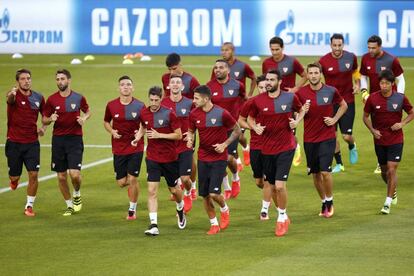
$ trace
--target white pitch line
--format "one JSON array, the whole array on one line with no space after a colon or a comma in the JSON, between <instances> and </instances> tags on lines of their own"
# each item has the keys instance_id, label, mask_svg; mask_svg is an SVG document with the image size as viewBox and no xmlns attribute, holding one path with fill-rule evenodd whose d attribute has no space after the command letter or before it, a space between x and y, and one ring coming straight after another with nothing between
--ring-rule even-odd
<instances>
[{"instance_id":1,"label":"white pitch line","mask_svg":"<svg viewBox=\"0 0 414 276\"><path fill-rule=\"evenodd\" d=\"M82 169L87 169L93 167L109 162L113 160L113 157L109 157L111 158L107 158L96 161L82 166ZM38 179L39 182L45 181L56 177L56 173L48 175L44 176L43 176ZM11 188L9 187L5 188L1 188L0 190L0 194L10 191L11 191ZM18 188L26 187L28 184L27 180L26 182L20 183L19 182Z\"/></svg>"},{"instance_id":2,"label":"white pitch line","mask_svg":"<svg viewBox=\"0 0 414 276\"><path fill-rule=\"evenodd\" d=\"M92 144L91 144L84 145L84 148L112 148L112 146L110 145L100 145ZM51 144L41 144L40 147L44 147L49 148L51 147ZM0 147L5 147L5 144L0 144Z\"/></svg>"}]
</instances>

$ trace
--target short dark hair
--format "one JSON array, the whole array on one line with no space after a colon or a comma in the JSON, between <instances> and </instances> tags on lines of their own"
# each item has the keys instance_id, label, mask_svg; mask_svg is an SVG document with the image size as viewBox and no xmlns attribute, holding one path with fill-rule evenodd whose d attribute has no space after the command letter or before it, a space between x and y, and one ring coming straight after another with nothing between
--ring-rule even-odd
<instances>
[{"instance_id":1,"label":"short dark hair","mask_svg":"<svg viewBox=\"0 0 414 276\"><path fill-rule=\"evenodd\" d=\"M275 69L272 69L266 72L268 73L265 74L273 74L277 75L279 81L280 79L281 81L281 74L279 70Z\"/></svg>"},{"instance_id":2,"label":"short dark hair","mask_svg":"<svg viewBox=\"0 0 414 276\"><path fill-rule=\"evenodd\" d=\"M367 41L367 43L377 43L378 46L381 46L382 45L382 41L381 37L380 37L376 35L373 35L369 37Z\"/></svg>"},{"instance_id":3,"label":"short dark hair","mask_svg":"<svg viewBox=\"0 0 414 276\"><path fill-rule=\"evenodd\" d=\"M194 90L194 93L198 93L203 96L208 97L210 100L211 98L211 92L210 88L206 85L199 85L201 86L197 86Z\"/></svg>"},{"instance_id":4,"label":"short dark hair","mask_svg":"<svg viewBox=\"0 0 414 276\"><path fill-rule=\"evenodd\" d=\"M396 82L395 81L395 77L392 71L388 69L384 69L386 70L382 70L379 74L379 80L380 82L383 78L384 79L392 83Z\"/></svg>"},{"instance_id":5,"label":"short dark hair","mask_svg":"<svg viewBox=\"0 0 414 276\"><path fill-rule=\"evenodd\" d=\"M261 82L266 80L264 79L266 79L264 74L260 75L256 78L256 84L259 84Z\"/></svg>"},{"instance_id":6,"label":"short dark hair","mask_svg":"<svg viewBox=\"0 0 414 276\"><path fill-rule=\"evenodd\" d=\"M121 82L123 80L130 80L133 84L133 80L129 77L130 76L125 75L121 76L118 80L118 82Z\"/></svg>"},{"instance_id":7,"label":"short dark hair","mask_svg":"<svg viewBox=\"0 0 414 276\"><path fill-rule=\"evenodd\" d=\"M15 75L16 81L18 81L21 74L25 73L30 75L31 77L31 71L27 69L22 68L22 69L17 70L16 73L16 77Z\"/></svg>"},{"instance_id":8,"label":"short dark hair","mask_svg":"<svg viewBox=\"0 0 414 276\"><path fill-rule=\"evenodd\" d=\"M342 34L338 33L335 33L331 36L330 41L332 44L333 39L338 39L342 40L343 43L344 41L344 36Z\"/></svg>"},{"instance_id":9,"label":"short dark hair","mask_svg":"<svg viewBox=\"0 0 414 276\"><path fill-rule=\"evenodd\" d=\"M227 45L231 47L234 52L235 48L235 47L233 43L231 42L224 42L222 45L222 46L226 46Z\"/></svg>"},{"instance_id":10,"label":"short dark hair","mask_svg":"<svg viewBox=\"0 0 414 276\"><path fill-rule=\"evenodd\" d=\"M69 79L71 79L71 73L66 69L60 69L56 71L56 75L61 74L67 75L65 76Z\"/></svg>"},{"instance_id":11,"label":"short dark hair","mask_svg":"<svg viewBox=\"0 0 414 276\"><path fill-rule=\"evenodd\" d=\"M320 63L318 62L314 62L309 64L308 63L306 70L308 72L310 68L318 68L321 73L322 71L322 67Z\"/></svg>"},{"instance_id":12,"label":"short dark hair","mask_svg":"<svg viewBox=\"0 0 414 276\"><path fill-rule=\"evenodd\" d=\"M158 86L154 86L150 88L148 94L148 96L152 95L156 96L160 96L158 97L162 98L162 88Z\"/></svg>"},{"instance_id":13,"label":"short dark hair","mask_svg":"<svg viewBox=\"0 0 414 276\"><path fill-rule=\"evenodd\" d=\"M173 53L169 54L166 58L166 66L169 67L177 65L181 62L181 58L179 54L175 53Z\"/></svg>"},{"instance_id":14,"label":"short dark hair","mask_svg":"<svg viewBox=\"0 0 414 276\"><path fill-rule=\"evenodd\" d=\"M281 48L285 47L284 46L284 42L282 38L275 36L276 37L272 37L269 42L269 45L276 44L280 45Z\"/></svg>"},{"instance_id":15,"label":"short dark hair","mask_svg":"<svg viewBox=\"0 0 414 276\"><path fill-rule=\"evenodd\" d=\"M214 62L218 63L216 62L220 62L225 63L228 68L230 67L228 62L226 60L222 59L218 59Z\"/></svg>"}]
</instances>

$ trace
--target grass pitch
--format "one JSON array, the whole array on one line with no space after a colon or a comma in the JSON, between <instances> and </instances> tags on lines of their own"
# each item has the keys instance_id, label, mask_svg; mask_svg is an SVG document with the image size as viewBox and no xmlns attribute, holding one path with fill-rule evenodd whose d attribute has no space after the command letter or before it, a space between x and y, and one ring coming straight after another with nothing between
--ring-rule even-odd
<instances>
[{"instance_id":1,"label":"grass pitch","mask_svg":"<svg viewBox=\"0 0 414 276\"><path fill-rule=\"evenodd\" d=\"M289 196L288 213L292 221L288 235L278 239L273 234L276 212L272 204L270 221L262 222L258 220L261 203L261 191L256 189L250 168L246 167L241 173L242 189L240 196L228 203L231 209L231 226L213 238L204 234L209 229L209 221L203 209L201 199L195 202L185 230L180 231L176 225L175 204L169 201L166 183L161 183L159 199L159 219L160 237L147 237L143 233L149 223L146 202L145 162L139 179L141 190L136 221L130 222L125 220L128 205L127 192L116 186L111 162L82 171L83 179L82 191L84 206L82 212L70 217L62 217L65 204L54 179L41 182L35 204L36 218L28 218L23 215L25 200L25 188L0 194L0 275L63 275L72 274L95 275L150 275L161 274L184 275L188 274L223 275L412 275L414 251L414 191L413 182L414 149L412 145L413 125L405 127L405 141L403 158L398 171L398 185L399 201L388 216L379 215L385 196L386 188L379 176L373 174L376 161L371 134L362 124L362 104L357 96L357 113L354 130L360 157L358 164L349 166L347 147L341 142L346 171L334 176L335 216L330 219L318 218L320 203L310 177L306 175L305 161L298 167L292 167L288 183ZM122 65L122 56L96 56L96 60L78 65L69 65L71 59L80 56L58 55L27 55L21 60L12 60L9 55L0 55L0 91L5 94L14 84L14 73L19 68L26 67L32 70L33 89L42 93L46 98L56 90L54 75L57 68L68 68L72 74L72 88L86 96L93 114L84 128L84 144L109 145L111 136L103 129L103 118L106 102L118 96L117 79L123 74L131 75L135 84L135 96L146 102L148 87L161 84L161 75L165 72L164 57L156 56L149 62L137 62L133 65ZM208 80L215 57L183 56L184 69L197 77L202 84ZM413 103L414 59L401 59L407 84L406 93ZM110 148L85 148L84 165L112 156ZM50 148L41 147L41 176L50 175ZM0 159L0 189L8 186L6 158L2 152ZM6 130L6 106L4 98L0 108L0 133L5 142ZM46 136L40 139L41 144L51 144L50 127ZM261 62L249 62L257 74L261 71ZM298 59L305 64L315 59L307 57ZM302 142L302 124L298 136ZM22 181L27 179L24 171Z\"/></svg>"}]
</instances>

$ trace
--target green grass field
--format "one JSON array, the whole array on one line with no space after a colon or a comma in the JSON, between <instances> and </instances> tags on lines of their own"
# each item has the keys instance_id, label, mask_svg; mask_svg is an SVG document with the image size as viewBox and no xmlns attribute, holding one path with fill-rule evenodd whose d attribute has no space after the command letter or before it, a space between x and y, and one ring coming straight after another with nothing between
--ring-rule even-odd
<instances>
[{"instance_id":1,"label":"green grass field","mask_svg":"<svg viewBox=\"0 0 414 276\"><path fill-rule=\"evenodd\" d=\"M201 199L197 200L188 218L187 228L181 232L176 225L175 204L169 201L166 183L161 183L159 199L159 223L160 233L159 237L148 237L143 234L149 222L146 204L145 167L139 177L141 190L138 206L138 220L131 222L124 220L128 206L127 192L116 186L111 162L83 170L82 192L84 203L82 212L70 217L61 216L66 206L58 189L56 179L41 181L35 206L36 218L24 217L25 188L0 194L0 275L130 275L168 275L354 275L412 275L414 271L414 188L413 184L414 148L412 144L414 125L405 127L405 145L403 159L398 171L398 205L392 207L390 216L379 215L385 196L386 188L379 176L372 174L376 163L371 135L362 123L362 105L358 97L356 121L354 131L360 155L359 164L349 165L347 147L342 144L346 172L334 175L335 215L332 219L318 218L320 203L310 177L306 175L305 161L298 167L292 167L288 184L289 196L288 213L292 221L288 234L280 239L273 235L276 211L273 207L270 213L272 220L264 222L258 220L261 203L261 191L256 188L249 166L241 172L242 190L239 197L229 201L232 216L230 228L215 236L207 236L209 221L203 209ZM41 92L46 97L56 90L54 75L57 68L68 68L72 73L72 88L87 96L93 115L84 128L84 144L109 145L111 136L103 129L103 116L106 102L118 96L116 79L123 74L131 75L135 83L135 96L146 102L148 87L161 84L160 79L165 70L164 57L157 56L150 62L137 62L133 65L122 65L122 56L96 56L96 60L78 65L69 65L71 59L79 56L57 55L27 55L21 60L12 60L9 55L0 55L0 91L5 94L14 84L14 74L17 69L26 67L32 70L33 89ZM184 69L192 73L202 84L208 80L215 57L184 56L183 61ZM414 59L404 59L400 60L405 69L406 93L414 103ZM112 156L110 148L85 148L84 160L86 164ZM41 149L41 176L50 175L50 147ZM0 161L0 188L8 187L7 164L2 145ZM4 144L6 133L6 104L3 96L0 108L0 133ZM51 127L40 140L42 144L50 144ZM249 62L258 74L261 69L261 62ZM303 65L314 58L299 58ZM301 142L302 124L298 136ZM27 179L24 171L22 181Z\"/></svg>"}]
</instances>

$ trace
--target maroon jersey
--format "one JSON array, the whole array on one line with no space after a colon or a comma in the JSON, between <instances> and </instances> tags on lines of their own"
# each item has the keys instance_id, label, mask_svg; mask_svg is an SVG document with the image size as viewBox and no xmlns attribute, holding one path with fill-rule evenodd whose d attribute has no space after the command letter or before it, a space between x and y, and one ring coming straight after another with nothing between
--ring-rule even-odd
<instances>
[{"instance_id":1,"label":"maroon jersey","mask_svg":"<svg viewBox=\"0 0 414 276\"><path fill-rule=\"evenodd\" d=\"M237 121L231 116L231 114L224 109L216 105L209 111L207 113L200 108L195 108L190 114L190 124L189 128L193 133L198 129L199 139L198 160L209 162L223 160L227 160L228 153L226 149L223 153L217 153L212 145L224 143L228 137L228 132L233 128Z\"/></svg>"},{"instance_id":2,"label":"maroon jersey","mask_svg":"<svg viewBox=\"0 0 414 276\"><path fill-rule=\"evenodd\" d=\"M261 136L257 134L254 130L250 130L250 148L253 150L261 150L262 146ZM249 99L248 100L243 106L240 113L240 116L247 118L249 115L253 101L256 96ZM259 115L257 116L256 116L255 120L257 124L261 123L261 116Z\"/></svg>"},{"instance_id":3,"label":"maroon jersey","mask_svg":"<svg viewBox=\"0 0 414 276\"><path fill-rule=\"evenodd\" d=\"M284 55L283 59L278 62L274 61L273 57L270 57L264 60L262 64L262 73L265 74L269 71L276 69L281 73L282 81L280 89L285 91L289 88L295 87L296 81L296 74L301 75L304 71L303 67L297 59L291 56Z\"/></svg>"},{"instance_id":4,"label":"maroon jersey","mask_svg":"<svg viewBox=\"0 0 414 276\"><path fill-rule=\"evenodd\" d=\"M80 116L80 111L86 113L89 109L89 107L85 97L73 91L66 97L61 96L59 91L48 97L45 106L45 110L44 115L49 118L56 111L59 117L54 123L53 130L53 135L57 136L70 135L82 135L82 127L77 121L77 117Z\"/></svg>"},{"instance_id":5,"label":"maroon jersey","mask_svg":"<svg viewBox=\"0 0 414 276\"><path fill-rule=\"evenodd\" d=\"M310 104L309 110L304 117L304 142L309 142L313 143L320 142L335 138L335 131L336 133L335 125L331 126L327 126L324 122L324 117L334 117L334 105L339 104L343 99L336 88L323 84L322 88L317 91L311 89L310 85L307 85L299 89L296 94L303 105L309 100Z\"/></svg>"},{"instance_id":6,"label":"maroon jersey","mask_svg":"<svg viewBox=\"0 0 414 276\"><path fill-rule=\"evenodd\" d=\"M43 114L45 103L44 97L39 93L34 91L30 91L30 95L26 96L18 90L16 94L15 101L13 104L7 104L7 119L8 117L7 126L7 139L13 142L20 143L32 143L38 140L37 126L38 116L39 113Z\"/></svg>"},{"instance_id":7,"label":"maroon jersey","mask_svg":"<svg viewBox=\"0 0 414 276\"><path fill-rule=\"evenodd\" d=\"M126 105L121 103L120 98L117 98L107 103L104 117L104 121L110 123L112 122L112 129L117 130L121 138L117 139L112 138L112 152L116 155L126 155L138 152L142 152L144 148L143 138L139 140L137 146L132 146L131 142L135 139L134 134L139 129L141 112L145 107L144 103L134 98L130 103Z\"/></svg>"},{"instance_id":8,"label":"maroon jersey","mask_svg":"<svg viewBox=\"0 0 414 276\"><path fill-rule=\"evenodd\" d=\"M362 56L360 72L361 74L369 77L369 89L370 93L372 93L380 90L379 81L379 73L386 69L391 70L396 77L400 76L403 72L403 70L398 59L392 55L384 51L382 55L378 57L371 57L368 53ZM396 89L396 87L393 88Z\"/></svg>"},{"instance_id":9,"label":"maroon jersey","mask_svg":"<svg viewBox=\"0 0 414 276\"><path fill-rule=\"evenodd\" d=\"M182 90L182 95L188 98L193 99L194 95L194 89L198 86L200 85L198 80L193 76L187 72L183 72L183 74L181 77L183 82L184 88L183 92ZM170 79L170 73L166 73L162 76L162 80L164 92L164 97L169 97L170 93L169 83Z\"/></svg>"},{"instance_id":10,"label":"maroon jersey","mask_svg":"<svg viewBox=\"0 0 414 276\"><path fill-rule=\"evenodd\" d=\"M230 74L229 72L230 77L239 81L245 86L246 86L246 78L250 78L253 82L255 77L255 76L254 72L248 64L241 61L237 59L235 59L234 63L230 65L229 63ZM211 75L211 80L215 79L214 69L213 68Z\"/></svg>"},{"instance_id":11,"label":"maroon jersey","mask_svg":"<svg viewBox=\"0 0 414 276\"><path fill-rule=\"evenodd\" d=\"M379 130L381 134L380 139L374 139L374 143L378 145L386 145L384 146L403 143L403 133L402 129L395 131L391 130L391 126L397 123L401 122L403 109L407 113L413 108L407 97L403 94L395 92L389 97L385 97L379 92L374 92L369 97L365 104L364 111L370 114L373 128Z\"/></svg>"},{"instance_id":12,"label":"maroon jersey","mask_svg":"<svg viewBox=\"0 0 414 276\"><path fill-rule=\"evenodd\" d=\"M174 112L169 109L165 107L161 106L157 112L151 112L149 107L142 110L140 120L143 126L148 130L153 129L160 133L173 133L176 129L180 128L180 124ZM175 140L163 139L147 139L148 142L146 151L147 159L160 163L166 163L175 161L178 157L176 150L177 143Z\"/></svg>"},{"instance_id":13,"label":"maroon jersey","mask_svg":"<svg viewBox=\"0 0 414 276\"><path fill-rule=\"evenodd\" d=\"M261 121L260 119L261 125L266 127L260 137L262 145L262 154L269 155L275 155L285 151L292 150L297 146L293 132L289 125L290 119L292 116L292 112L299 112L302 106L302 105L297 96L293 93L281 91L280 95L275 98L271 98L267 93L263 93L254 98L251 106L249 115L254 118L260 115Z\"/></svg>"},{"instance_id":14,"label":"maroon jersey","mask_svg":"<svg viewBox=\"0 0 414 276\"><path fill-rule=\"evenodd\" d=\"M353 80L352 76L354 71L358 69L357 58L353 53L343 51L343 55L339 58L335 58L331 52L322 57L319 61L322 67L322 71L325 78L326 84L335 87L347 103L354 103L353 84Z\"/></svg>"},{"instance_id":15,"label":"maroon jersey","mask_svg":"<svg viewBox=\"0 0 414 276\"><path fill-rule=\"evenodd\" d=\"M207 84L211 91L212 95L211 99L213 103L220 106L228 111L232 115L235 120L237 120L240 112L241 107L245 100L246 94L244 85L240 82L234 79L230 78L225 84L220 84L216 79L210 80Z\"/></svg>"},{"instance_id":16,"label":"maroon jersey","mask_svg":"<svg viewBox=\"0 0 414 276\"><path fill-rule=\"evenodd\" d=\"M193 105L192 100L188 99L189 98L184 97L178 102L174 102L168 97L169 98L164 98L161 103L164 106L175 112L176 116L180 123L181 129L181 130L183 134L187 132L189 127L189 115L194 106ZM179 141L176 149L178 154L182 153L183 152L191 150L192 152L192 148L188 148L187 146L187 142L183 140L184 138L184 134L183 137L181 141Z\"/></svg>"}]
</instances>

